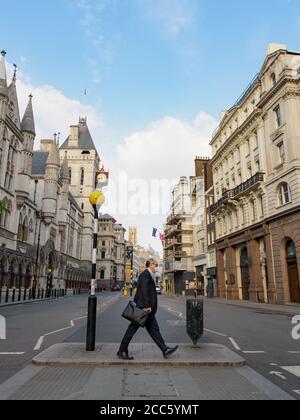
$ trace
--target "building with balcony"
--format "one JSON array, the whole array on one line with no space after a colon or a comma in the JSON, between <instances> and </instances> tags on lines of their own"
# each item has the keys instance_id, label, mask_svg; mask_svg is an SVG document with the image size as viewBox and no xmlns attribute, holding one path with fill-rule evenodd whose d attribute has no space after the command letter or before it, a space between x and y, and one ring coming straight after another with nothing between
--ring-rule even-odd
<instances>
[{"instance_id":1,"label":"building with balcony","mask_svg":"<svg viewBox=\"0 0 300 420\"><path fill-rule=\"evenodd\" d=\"M191 195L192 181L186 177L182 177L172 192L172 198L171 211L166 223L165 230L164 253L164 282L166 290L169 294L181 294L187 290L190 284L195 289L195 282L196 278L194 257L193 236L193 215Z\"/></svg>"},{"instance_id":2,"label":"building with balcony","mask_svg":"<svg viewBox=\"0 0 300 420\"><path fill-rule=\"evenodd\" d=\"M216 229L216 243L218 278L218 293L220 297L231 299L251 300L257 302L300 302L300 241L300 181L300 149L299 145L300 115L300 54L288 51L285 46L271 44L268 48L266 59L259 73L231 109L222 114L220 126L214 134L211 144L213 151L212 165L214 184L214 203L209 207Z\"/></svg>"},{"instance_id":3,"label":"building with balcony","mask_svg":"<svg viewBox=\"0 0 300 420\"><path fill-rule=\"evenodd\" d=\"M111 289L115 285L119 285L123 288L125 281L125 271L126 249L125 237L126 229L120 224L118 224L114 218L107 214L99 215L98 239L97 262L97 280L99 288Z\"/></svg>"}]
</instances>

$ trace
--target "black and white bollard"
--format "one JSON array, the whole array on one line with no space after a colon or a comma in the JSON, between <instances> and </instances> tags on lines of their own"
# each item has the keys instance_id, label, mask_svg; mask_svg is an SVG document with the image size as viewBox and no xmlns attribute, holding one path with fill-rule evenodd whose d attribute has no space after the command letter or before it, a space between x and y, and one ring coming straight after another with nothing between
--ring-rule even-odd
<instances>
[{"instance_id":1,"label":"black and white bollard","mask_svg":"<svg viewBox=\"0 0 300 420\"><path fill-rule=\"evenodd\" d=\"M97 308L96 285L96 278L97 256L97 247L98 227L98 223L99 213L96 205L94 205L94 235L93 244L92 267L92 272L91 291L88 303L88 315L87 332L86 351L90 352L95 351L96 339L96 328Z\"/></svg>"}]
</instances>

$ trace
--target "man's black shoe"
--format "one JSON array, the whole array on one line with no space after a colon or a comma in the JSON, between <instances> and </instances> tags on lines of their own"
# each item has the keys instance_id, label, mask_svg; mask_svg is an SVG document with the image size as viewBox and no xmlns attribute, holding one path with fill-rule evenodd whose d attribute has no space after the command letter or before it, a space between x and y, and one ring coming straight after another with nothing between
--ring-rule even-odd
<instances>
[{"instance_id":1,"label":"man's black shoe","mask_svg":"<svg viewBox=\"0 0 300 420\"><path fill-rule=\"evenodd\" d=\"M128 356L130 355L126 352L122 352L120 350L117 354L117 355L119 358L119 359L123 360L130 361L134 360L134 357Z\"/></svg>"},{"instance_id":2,"label":"man's black shoe","mask_svg":"<svg viewBox=\"0 0 300 420\"><path fill-rule=\"evenodd\" d=\"M163 354L165 359L167 359L177 351L179 347L177 346L174 348L167 348L167 349Z\"/></svg>"}]
</instances>

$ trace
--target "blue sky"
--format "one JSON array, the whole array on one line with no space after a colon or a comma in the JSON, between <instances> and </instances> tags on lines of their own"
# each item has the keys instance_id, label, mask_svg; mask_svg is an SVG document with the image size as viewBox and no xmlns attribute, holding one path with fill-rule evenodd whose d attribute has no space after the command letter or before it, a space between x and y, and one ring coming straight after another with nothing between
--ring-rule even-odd
<instances>
[{"instance_id":1,"label":"blue sky","mask_svg":"<svg viewBox=\"0 0 300 420\"><path fill-rule=\"evenodd\" d=\"M263 60L266 44L271 41L289 44L289 49L297 49L299 44L300 24L300 4L295 0L255 0L251 2L211 0L122 0L99 1L54 0L48 1L30 0L11 3L2 1L1 21L6 23L1 25L0 32L1 45L9 52L8 58L18 61L19 66L38 84L52 84L69 96L81 99L84 88L88 88L89 94L88 101L101 109L107 123L117 128L117 135L141 128L147 123L166 115L182 118L192 118L201 109L217 117L221 111L232 103L255 74ZM173 12L175 17L182 16L182 26L177 30L168 28ZM28 62L20 62L20 56L27 58ZM94 19L85 17L90 11Z\"/></svg>"},{"instance_id":2,"label":"blue sky","mask_svg":"<svg viewBox=\"0 0 300 420\"><path fill-rule=\"evenodd\" d=\"M20 88L20 95L28 94L30 89L40 96L35 108L40 136L49 136L54 131L65 131L73 120L79 108L88 114L97 144L111 166L121 162L126 170L135 177L133 166L142 159L137 153L126 167L126 154L135 140L147 146L157 138L166 138L166 148L160 151L161 159L155 163L159 174L164 170L167 157L167 147L173 148L172 140L180 130L189 142L190 136L199 136L199 145L191 150L191 156L209 153L208 144L211 132L219 117L220 112L231 106L259 70L265 57L266 45L271 42L286 44L290 50L299 50L300 20L300 0L254 0L247 2L236 0L75 0L18 0L11 2L0 0L1 6L0 46L8 51L7 60L11 63L16 62L22 71L24 84ZM193 173L192 159L174 166L171 178ZM51 123L42 122L42 109L48 109L41 99L43 95L52 102ZM150 165L146 177L150 178L152 165ZM84 99L83 94L86 87L89 95ZM179 148L179 139L173 143ZM46 89L47 84L56 91ZM65 115L60 111L64 105Z\"/></svg>"}]
</instances>

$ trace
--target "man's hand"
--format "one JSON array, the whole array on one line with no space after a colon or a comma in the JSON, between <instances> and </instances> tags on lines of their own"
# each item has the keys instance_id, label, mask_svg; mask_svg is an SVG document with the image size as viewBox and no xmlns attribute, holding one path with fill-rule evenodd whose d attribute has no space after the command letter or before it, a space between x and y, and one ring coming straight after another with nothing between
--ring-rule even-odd
<instances>
[{"instance_id":1,"label":"man's hand","mask_svg":"<svg viewBox=\"0 0 300 420\"><path fill-rule=\"evenodd\" d=\"M153 313L152 312L152 308L151 307L149 308L145 308L144 311L149 314Z\"/></svg>"}]
</instances>

